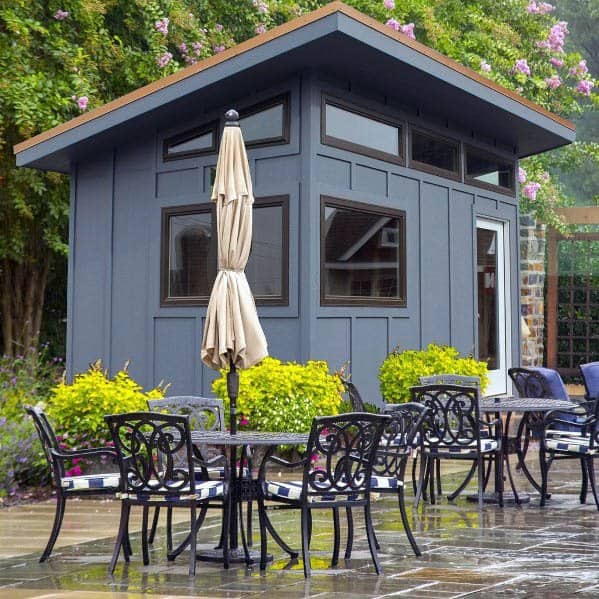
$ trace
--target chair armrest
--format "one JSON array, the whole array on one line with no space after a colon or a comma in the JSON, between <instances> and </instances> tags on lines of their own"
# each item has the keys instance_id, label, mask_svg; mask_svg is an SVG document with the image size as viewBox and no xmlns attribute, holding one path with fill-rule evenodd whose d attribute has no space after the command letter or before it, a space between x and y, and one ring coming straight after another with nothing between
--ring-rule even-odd
<instances>
[{"instance_id":1,"label":"chair armrest","mask_svg":"<svg viewBox=\"0 0 599 599\"><path fill-rule=\"evenodd\" d=\"M52 449L51 452L54 457L63 460L82 457L89 457L105 455L115 458L117 457L117 450L110 448L91 448L87 449L67 450L60 450Z\"/></svg>"},{"instance_id":2,"label":"chair armrest","mask_svg":"<svg viewBox=\"0 0 599 599\"><path fill-rule=\"evenodd\" d=\"M263 482L265 480L266 468L269 463L274 463L288 469L303 467L307 464L309 457L305 456L299 460L294 462L290 462L282 458L272 455L276 448L275 446L269 448L260 466L258 480Z\"/></svg>"}]
</instances>

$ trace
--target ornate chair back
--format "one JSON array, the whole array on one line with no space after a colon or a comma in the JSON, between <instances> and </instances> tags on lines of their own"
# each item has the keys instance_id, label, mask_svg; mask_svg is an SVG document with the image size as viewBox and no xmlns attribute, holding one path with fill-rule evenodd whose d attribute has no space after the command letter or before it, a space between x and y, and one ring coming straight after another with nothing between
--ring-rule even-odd
<instances>
[{"instance_id":1,"label":"ornate chair back","mask_svg":"<svg viewBox=\"0 0 599 599\"><path fill-rule=\"evenodd\" d=\"M223 401L219 399L193 396L173 396L161 399L154 399L148 400L148 407L150 411L171 414L188 416L190 424L191 430L220 431L224 430L224 416Z\"/></svg>"},{"instance_id":2,"label":"ornate chair back","mask_svg":"<svg viewBox=\"0 0 599 599\"><path fill-rule=\"evenodd\" d=\"M302 486L302 497L308 501L317 501L329 497L333 500L350 500L355 501L366 500L370 489L370 480L373 465L383 429L388 417L380 415L361 412L314 418L307 446L307 453L323 467L313 468L311 461L307 460L304 468Z\"/></svg>"},{"instance_id":3,"label":"ornate chair back","mask_svg":"<svg viewBox=\"0 0 599 599\"><path fill-rule=\"evenodd\" d=\"M59 486L61 477L65 475L63 462L55 458L52 452L53 450L60 451L60 446L54 431L43 409L35 406L26 406L25 409L32 419L41 443L44 453L53 473L55 485Z\"/></svg>"},{"instance_id":4,"label":"ornate chair back","mask_svg":"<svg viewBox=\"0 0 599 599\"><path fill-rule=\"evenodd\" d=\"M344 385L351 405L352 410L355 412L367 412L365 404L356 386L352 381L348 380L343 380Z\"/></svg>"},{"instance_id":5,"label":"ornate chair back","mask_svg":"<svg viewBox=\"0 0 599 599\"><path fill-rule=\"evenodd\" d=\"M421 444L425 443L432 453L441 452L450 447L471 448L473 452L480 449L481 426L478 389L470 386L444 385L428 385L411 388L412 401L423 404L428 410L423 422Z\"/></svg>"},{"instance_id":6,"label":"ornate chair back","mask_svg":"<svg viewBox=\"0 0 599 599\"><path fill-rule=\"evenodd\" d=\"M419 377L420 385L452 385L472 387L480 389L480 378L475 376L471 376L446 373L437 375L423 376Z\"/></svg>"},{"instance_id":7,"label":"ornate chair back","mask_svg":"<svg viewBox=\"0 0 599 599\"><path fill-rule=\"evenodd\" d=\"M121 491L141 495L193 495L195 491L194 466L189 421L187 416L170 415L150 412L139 412L105 416L105 420L112 436L117 453L121 478Z\"/></svg>"}]
</instances>

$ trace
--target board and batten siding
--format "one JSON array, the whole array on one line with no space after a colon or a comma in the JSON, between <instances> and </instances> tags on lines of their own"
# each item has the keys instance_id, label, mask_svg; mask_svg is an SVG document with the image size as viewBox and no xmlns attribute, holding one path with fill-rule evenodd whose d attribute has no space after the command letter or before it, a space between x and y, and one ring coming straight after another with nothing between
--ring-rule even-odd
<instances>
[{"instance_id":1,"label":"board and batten siding","mask_svg":"<svg viewBox=\"0 0 599 599\"><path fill-rule=\"evenodd\" d=\"M380 112L434 128L424 116L407 115L383 98L349 93L350 83L341 86L320 80L316 74L312 72L247 98L247 106L286 91L290 91L291 127L289 144L251 149L248 153L256 197L287 195L289 199L289 306L258 306L271 355L286 360L325 359L333 371L349 360L355 383L367 401L381 402L376 371L392 348L420 348L431 342L453 344L464 354L476 351L475 225L478 215L510 222L512 301L512 363L519 361L518 227L516 199L387 162L324 145L320 141L320 112L322 91L375 107ZM210 395L214 372L202 366L199 355L206 308L199 306L160 306L160 260L161 212L163 208L210 202L210 170L217 164L215 155L166 162L162 161L162 139L222 116L227 106L221 106L159 132L149 126L128 143L77 164L73 171L67 368L70 377L100 357L113 374L128 361L131 375L147 388L162 381L170 383L169 393ZM320 306L320 199L322 195L404 210L406 215L406 247L407 307Z\"/></svg>"}]
</instances>

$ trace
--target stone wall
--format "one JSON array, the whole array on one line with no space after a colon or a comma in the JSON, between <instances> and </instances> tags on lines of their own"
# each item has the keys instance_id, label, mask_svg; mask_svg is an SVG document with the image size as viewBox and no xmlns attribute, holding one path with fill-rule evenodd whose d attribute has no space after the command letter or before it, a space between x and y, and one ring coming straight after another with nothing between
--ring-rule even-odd
<instances>
[{"instance_id":1,"label":"stone wall","mask_svg":"<svg viewBox=\"0 0 599 599\"><path fill-rule=\"evenodd\" d=\"M520 215L520 257L521 279L521 312L530 331L530 336L522 335L522 366L543 366L544 342L544 297L546 226L536 222L534 218L529 215Z\"/></svg>"}]
</instances>

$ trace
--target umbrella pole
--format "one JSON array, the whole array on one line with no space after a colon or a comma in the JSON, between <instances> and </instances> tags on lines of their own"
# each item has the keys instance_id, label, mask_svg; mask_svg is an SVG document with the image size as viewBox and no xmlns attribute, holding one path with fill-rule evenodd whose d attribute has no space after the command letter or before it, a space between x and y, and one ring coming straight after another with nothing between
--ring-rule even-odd
<instances>
[{"instance_id":1,"label":"umbrella pole","mask_svg":"<svg viewBox=\"0 0 599 599\"><path fill-rule=\"evenodd\" d=\"M230 369L227 375L227 391L230 401L230 431L232 435L237 434L237 401L239 389L239 375L231 357L230 362Z\"/></svg>"}]
</instances>

